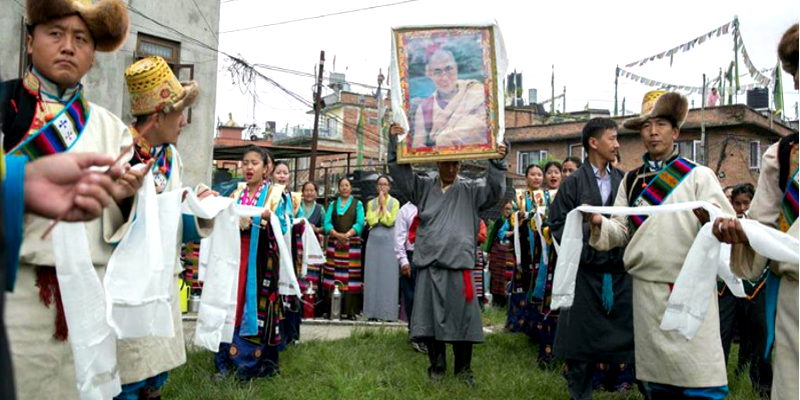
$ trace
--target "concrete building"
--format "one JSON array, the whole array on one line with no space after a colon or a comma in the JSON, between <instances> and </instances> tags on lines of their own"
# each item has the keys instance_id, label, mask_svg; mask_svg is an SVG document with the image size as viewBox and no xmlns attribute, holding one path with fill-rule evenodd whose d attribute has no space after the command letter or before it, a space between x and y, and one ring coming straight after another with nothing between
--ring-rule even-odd
<instances>
[{"instance_id":1,"label":"concrete building","mask_svg":"<svg viewBox=\"0 0 800 400\"><path fill-rule=\"evenodd\" d=\"M166 59L181 80L196 80L202 92L197 103L188 115L191 123L183 129L178 146L184 165L183 183L189 187L201 182L210 183L213 140L216 124L214 115L215 111L218 55L212 49L217 47L217 33L219 26L220 0L196 0L189 2L178 0L122 0L127 3L130 20L129 36L121 49L113 54L97 53L95 65L83 81L88 99L117 115L127 124L131 121L129 100L124 79L124 70L137 59L151 55L157 55ZM5 11L0 14L0 75L4 80L22 77L28 61L25 50L24 1L20 0L4 1Z\"/></svg>"},{"instance_id":2,"label":"concrete building","mask_svg":"<svg viewBox=\"0 0 800 400\"><path fill-rule=\"evenodd\" d=\"M709 155L707 165L716 172L723 186L748 182L756 185L760 168L761 156L768 146L796 130L781 122L770 118L745 105L730 105L705 109L706 142ZM517 115L506 113L506 121L531 121L527 126L519 124L507 126L506 137L511 144L510 172L522 175L527 165L546 159L563 160L567 156L585 157L581 139L581 132L588 118L582 120L541 124L534 118L529 118L526 114ZM701 162L701 109L691 109L676 144L682 156ZM620 125L619 138L622 170L632 170L642 164L642 156L646 151L636 132L620 127L628 116L613 118Z\"/></svg>"}]
</instances>

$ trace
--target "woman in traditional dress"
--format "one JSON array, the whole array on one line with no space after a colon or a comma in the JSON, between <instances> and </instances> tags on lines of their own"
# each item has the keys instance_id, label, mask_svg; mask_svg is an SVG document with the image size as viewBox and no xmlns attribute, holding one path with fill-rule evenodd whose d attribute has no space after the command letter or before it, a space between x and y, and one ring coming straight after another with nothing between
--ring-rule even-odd
<instances>
[{"instance_id":1,"label":"woman in traditional dress","mask_svg":"<svg viewBox=\"0 0 800 400\"><path fill-rule=\"evenodd\" d=\"M326 253L327 261L323 273L323 300L321 304L325 312L330 312L330 296L336 284L342 293L341 314L343 318L355 319L357 315L361 313L363 304L363 269L361 263L361 235L365 222L364 209L362 203L351 196L352 187L347 177L339 179L338 186L339 195L327 211L324 223L324 230L327 235L327 249Z\"/></svg>"},{"instance_id":2,"label":"woman in traditional dress","mask_svg":"<svg viewBox=\"0 0 800 400\"><path fill-rule=\"evenodd\" d=\"M538 335L533 339L539 343L538 362L545 367L550 367L555 359L552 351L555 338L558 318L558 311L553 311L550 307L552 296L553 277L557 259L556 251L546 223L549 213L549 209L555 198L562 179L561 164L556 161L549 161L544 168L546 189L544 193L544 201L539 207L542 218L541 229L543 242L539 260L538 268L534 269L532 293L532 297L534 307L533 318L535 325L535 331Z\"/></svg>"},{"instance_id":3,"label":"woman in traditional dress","mask_svg":"<svg viewBox=\"0 0 800 400\"><path fill-rule=\"evenodd\" d=\"M523 332L532 337L536 335L532 317L533 310L531 301L533 274L534 267L538 266L540 259L541 245L538 232L532 216L537 208L544 204L544 193L541 189L544 178L544 169L536 163L528 166L525 172L527 189L518 195L518 203L519 211L511 218L515 221L514 228L519 237L520 249L520 256L511 280L506 327L509 332Z\"/></svg>"},{"instance_id":4,"label":"woman in traditional dress","mask_svg":"<svg viewBox=\"0 0 800 400\"><path fill-rule=\"evenodd\" d=\"M239 204L261 207L274 204L274 208L267 208L259 218L240 218L241 240L241 251L235 329L232 344L222 344L215 356L215 365L218 376L223 376L235 370L237 378L243 380L274 375L278 373L278 348L282 343L280 325L283 309L278 290L279 272L279 257L277 240L283 240L282 232L274 232L269 225L271 214L282 215L286 206L283 200L274 199L270 192L272 185L268 177L272 168L272 160L268 151L256 146L252 146L246 150L242 161L245 184L231 195Z\"/></svg>"},{"instance_id":5,"label":"woman in traditional dress","mask_svg":"<svg viewBox=\"0 0 800 400\"><path fill-rule=\"evenodd\" d=\"M496 220L492 226L485 248L489 254L490 286L490 292L492 295L492 305L496 307L506 307L508 302L508 286L514 274L516 267L516 262L513 237L514 234L512 222L513 200L507 200L504 205L501 217Z\"/></svg>"},{"instance_id":6,"label":"woman in traditional dress","mask_svg":"<svg viewBox=\"0 0 800 400\"><path fill-rule=\"evenodd\" d=\"M296 218L304 218L308 220L318 239L321 245L323 245L324 233L324 220L325 212L324 207L317 202L318 187L316 183L312 181L306 181L302 187L302 201L297 209ZM320 295L320 287L321 265L308 264L304 281L300 282L303 293L307 292L309 285L315 294L313 304L304 305L304 307L312 307L314 311L313 315L320 318L324 312L323 307L318 307ZM302 247L302 237L305 228L305 224L296 224L294 230L294 235L295 239L294 250L299 262L295 262L299 269L302 269L302 258L299 253L298 249Z\"/></svg>"},{"instance_id":7,"label":"woman in traditional dress","mask_svg":"<svg viewBox=\"0 0 800 400\"><path fill-rule=\"evenodd\" d=\"M293 231L293 222L294 208L291 193L288 189L290 174L288 165L283 161L277 161L274 165L272 175L272 179L275 187L283 186L284 190L281 196L281 200L285 206L282 213L277 215L280 223L283 238L287 241L287 248L291 248L291 243L292 235L287 235L288 232ZM286 344L291 344L299 341L300 337L300 328L302 313L302 308L300 298L294 295L289 296L281 296L283 301L284 311L284 317L281 321L282 336ZM296 269L295 273L302 291L305 288L304 281ZM294 267L298 265L298 256L295 250L292 253Z\"/></svg>"},{"instance_id":8,"label":"woman in traditional dress","mask_svg":"<svg viewBox=\"0 0 800 400\"><path fill-rule=\"evenodd\" d=\"M364 314L367 319L393 321L398 318L399 280L399 267L394 253L395 231L394 227L399 209L399 201L390 195L391 183L389 177L381 174L376 181L378 193L376 198L367 203L366 220L370 230L366 245L364 296Z\"/></svg>"}]
</instances>

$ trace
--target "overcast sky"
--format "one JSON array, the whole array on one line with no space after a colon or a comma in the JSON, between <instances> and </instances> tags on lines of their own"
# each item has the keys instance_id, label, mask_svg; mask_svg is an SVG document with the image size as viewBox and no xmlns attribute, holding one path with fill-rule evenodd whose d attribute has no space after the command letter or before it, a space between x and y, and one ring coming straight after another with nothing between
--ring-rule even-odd
<instances>
[{"instance_id":1,"label":"overcast sky","mask_svg":"<svg viewBox=\"0 0 800 400\"><path fill-rule=\"evenodd\" d=\"M757 69L770 68L777 63L776 46L783 32L798 20L799 2L795 0L714 0L648 2L627 0L609 1L527 1L425 0L366 11L231 33L225 31L395 2L399 0L294 1L222 0L219 49L232 54L240 54L248 61L312 73L321 49L326 51L325 72L334 70L345 73L348 81L376 85L379 68L387 75L391 49L390 27L413 24L463 23L495 19L501 28L509 60L509 71L523 72L525 98L530 87L538 89L540 102L550 97L551 65L555 65L556 96L567 86L567 111L581 110L586 107L614 110L614 68L675 47L728 22L738 15L744 43ZM306 114L308 108L263 81L258 81L259 103L242 94L223 70L225 57L221 55L218 82L217 114L224 123L230 111L237 122L263 125L266 120L276 121L279 129L287 125L310 125L313 118ZM713 38L685 53L676 54L671 68L667 58L629 69L635 74L671 84L701 86L703 72L713 78L733 60L733 38L731 34ZM314 79L273 71L263 71L271 78L310 101ZM639 112L642 95L651 88L620 77L619 99L626 98L626 109ZM794 103L799 99L791 78L784 75L786 114L795 119ZM367 93L369 89L353 85L352 90ZM740 80L743 85L754 81L747 75ZM747 71L740 57L740 74ZM700 107L700 95L695 95L695 105Z\"/></svg>"}]
</instances>

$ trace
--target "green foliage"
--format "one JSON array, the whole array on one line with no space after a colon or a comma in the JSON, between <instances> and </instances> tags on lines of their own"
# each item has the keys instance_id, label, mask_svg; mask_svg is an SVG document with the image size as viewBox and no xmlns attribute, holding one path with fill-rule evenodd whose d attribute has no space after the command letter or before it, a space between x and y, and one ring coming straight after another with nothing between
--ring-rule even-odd
<instances>
[{"instance_id":1,"label":"green foliage","mask_svg":"<svg viewBox=\"0 0 800 400\"><path fill-rule=\"evenodd\" d=\"M545 165L551 161L555 161L561 163L563 160L560 159L555 157L548 153L546 157L538 162L538 165L544 169Z\"/></svg>"}]
</instances>

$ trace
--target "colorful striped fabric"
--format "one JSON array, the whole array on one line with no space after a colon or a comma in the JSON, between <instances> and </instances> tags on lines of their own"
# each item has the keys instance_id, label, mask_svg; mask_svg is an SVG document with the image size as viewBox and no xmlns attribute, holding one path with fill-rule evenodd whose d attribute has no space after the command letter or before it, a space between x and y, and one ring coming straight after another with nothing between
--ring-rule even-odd
<instances>
[{"instance_id":1,"label":"colorful striped fabric","mask_svg":"<svg viewBox=\"0 0 800 400\"><path fill-rule=\"evenodd\" d=\"M326 252L327 260L323 270L323 287L327 290L333 290L335 281L341 282L340 290L352 293L363 293L363 271L361 263L361 239L358 237L351 237L349 242L344 244L337 244L335 240L329 238Z\"/></svg>"},{"instance_id":2,"label":"colorful striped fabric","mask_svg":"<svg viewBox=\"0 0 800 400\"><path fill-rule=\"evenodd\" d=\"M671 194L674 190L697 165L691 161L678 157L661 170L658 174L642 192L637 199L633 202L635 206L657 206L662 204ZM648 217L644 215L635 215L630 218L633 225L634 229L638 229Z\"/></svg>"},{"instance_id":3,"label":"colorful striped fabric","mask_svg":"<svg viewBox=\"0 0 800 400\"><path fill-rule=\"evenodd\" d=\"M485 257L480 246L477 246L476 255L476 264L473 270L473 277L475 296L480 299L483 299L485 293L484 284L484 279Z\"/></svg>"},{"instance_id":4,"label":"colorful striped fabric","mask_svg":"<svg viewBox=\"0 0 800 400\"><path fill-rule=\"evenodd\" d=\"M516 266L516 260L513 243L506 244L495 242L491 249L489 257L490 281L490 292L494 295L506 295L508 291L508 283L512 280Z\"/></svg>"},{"instance_id":5,"label":"colorful striped fabric","mask_svg":"<svg viewBox=\"0 0 800 400\"><path fill-rule=\"evenodd\" d=\"M779 218L781 231L787 232L797 219L798 215L798 179L800 179L798 175L798 169L795 170L787 185L781 202L781 212Z\"/></svg>"},{"instance_id":6,"label":"colorful striped fabric","mask_svg":"<svg viewBox=\"0 0 800 400\"><path fill-rule=\"evenodd\" d=\"M68 150L78 139L83 132L90 115L90 108L88 103L82 96L81 90L76 95L64 108L61 112L38 131L34 133L22 143L9 152L10 154L26 156L28 160L32 161L44 156L60 153Z\"/></svg>"}]
</instances>

